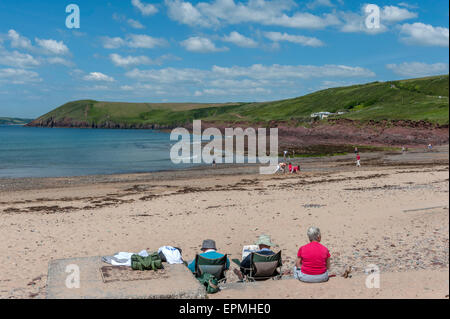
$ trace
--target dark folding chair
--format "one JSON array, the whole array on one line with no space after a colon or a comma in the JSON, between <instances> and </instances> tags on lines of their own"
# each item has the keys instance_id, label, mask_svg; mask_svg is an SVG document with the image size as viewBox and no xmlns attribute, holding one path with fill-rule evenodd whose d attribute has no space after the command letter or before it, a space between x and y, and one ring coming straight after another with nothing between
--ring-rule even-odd
<instances>
[{"instance_id":1,"label":"dark folding chair","mask_svg":"<svg viewBox=\"0 0 450 319\"><path fill-rule=\"evenodd\" d=\"M227 254L220 258L210 259L196 254L195 261L195 277L201 277L204 273L208 273L216 277L221 282L225 281Z\"/></svg>"},{"instance_id":2,"label":"dark folding chair","mask_svg":"<svg viewBox=\"0 0 450 319\"><path fill-rule=\"evenodd\" d=\"M281 250L279 252L273 255L263 255L256 253L251 253L250 258L251 261L250 268L242 268L239 260L233 258L233 262L239 266L243 270L244 280L249 281L263 280L272 279L280 279L282 275L281 274L282 261L281 254Z\"/></svg>"}]
</instances>

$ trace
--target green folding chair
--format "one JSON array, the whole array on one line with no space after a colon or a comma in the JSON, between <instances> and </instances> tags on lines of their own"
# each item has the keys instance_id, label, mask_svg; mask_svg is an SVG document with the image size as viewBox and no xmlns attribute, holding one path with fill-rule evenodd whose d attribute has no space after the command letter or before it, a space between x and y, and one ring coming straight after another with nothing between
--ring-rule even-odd
<instances>
[{"instance_id":1,"label":"green folding chair","mask_svg":"<svg viewBox=\"0 0 450 319\"><path fill-rule=\"evenodd\" d=\"M282 260L281 255L281 251L273 255L264 255L256 253L250 253L250 268L241 268L241 262L237 259L231 260L243 270L244 280L247 281L251 281L273 279L279 279L283 276L281 274Z\"/></svg>"},{"instance_id":2,"label":"green folding chair","mask_svg":"<svg viewBox=\"0 0 450 319\"><path fill-rule=\"evenodd\" d=\"M195 261L195 274L194 272L196 278L201 277L204 273L208 273L214 276L218 280L222 282L226 280L226 270L227 254L220 258L210 259L196 254Z\"/></svg>"}]
</instances>

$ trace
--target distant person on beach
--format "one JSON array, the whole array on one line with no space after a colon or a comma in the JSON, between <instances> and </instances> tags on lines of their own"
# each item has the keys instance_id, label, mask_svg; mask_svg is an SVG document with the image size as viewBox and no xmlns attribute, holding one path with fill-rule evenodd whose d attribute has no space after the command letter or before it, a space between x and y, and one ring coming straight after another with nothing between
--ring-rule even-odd
<instances>
[{"instance_id":1,"label":"distant person on beach","mask_svg":"<svg viewBox=\"0 0 450 319\"><path fill-rule=\"evenodd\" d=\"M355 154L355 155L359 153L359 151L357 147L356 146L354 150Z\"/></svg>"},{"instance_id":2,"label":"distant person on beach","mask_svg":"<svg viewBox=\"0 0 450 319\"><path fill-rule=\"evenodd\" d=\"M289 173L298 173L300 172L300 168L299 164L298 166L293 166L292 163L291 164L290 162L288 167Z\"/></svg>"},{"instance_id":3,"label":"distant person on beach","mask_svg":"<svg viewBox=\"0 0 450 319\"><path fill-rule=\"evenodd\" d=\"M328 270L330 269L330 254L328 249L320 243L321 239L321 233L319 228L315 227L310 227L307 231L307 235L310 243L300 248L298 252L296 264L294 267L294 278L295 278L303 282L314 283L326 282L329 278Z\"/></svg>"},{"instance_id":4,"label":"distant person on beach","mask_svg":"<svg viewBox=\"0 0 450 319\"><path fill-rule=\"evenodd\" d=\"M361 158L359 154L358 154L356 158L357 159L356 164L357 167L361 167L361 163L360 162Z\"/></svg>"},{"instance_id":5,"label":"distant person on beach","mask_svg":"<svg viewBox=\"0 0 450 319\"><path fill-rule=\"evenodd\" d=\"M286 171L286 163L279 163L277 167L277 170L274 172L276 173L280 171L283 171L284 174Z\"/></svg>"},{"instance_id":6,"label":"distant person on beach","mask_svg":"<svg viewBox=\"0 0 450 319\"><path fill-rule=\"evenodd\" d=\"M254 253L267 256L273 255L275 254L271 249L271 247L277 246L275 244L271 242L271 240L270 236L266 235L263 235L259 236L258 241L254 244L259 247L259 250ZM238 277L241 281L244 277L243 274L248 275L249 273L249 269L251 266L251 254L250 254L244 259L243 259L240 265L240 270L236 269L235 268L234 272ZM273 275L277 275L278 273L277 272Z\"/></svg>"},{"instance_id":7,"label":"distant person on beach","mask_svg":"<svg viewBox=\"0 0 450 319\"><path fill-rule=\"evenodd\" d=\"M210 259L216 259L220 258L224 256L223 254L217 252L216 244L214 240L212 240L208 239L203 241L201 249L202 253L201 252L200 256ZM195 258L188 266L192 273L196 272L195 271ZM226 265L226 269L229 269L230 264L228 259L227 257Z\"/></svg>"},{"instance_id":8,"label":"distant person on beach","mask_svg":"<svg viewBox=\"0 0 450 319\"><path fill-rule=\"evenodd\" d=\"M433 147L431 143L428 145L428 150L431 151L432 151Z\"/></svg>"},{"instance_id":9,"label":"distant person on beach","mask_svg":"<svg viewBox=\"0 0 450 319\"><path fill-rule=\"evenodd\" d=\"M275 174L282 170L281 165L281 163L277 165L277 170L276 168Z\"/></svg>"}]
</instances>

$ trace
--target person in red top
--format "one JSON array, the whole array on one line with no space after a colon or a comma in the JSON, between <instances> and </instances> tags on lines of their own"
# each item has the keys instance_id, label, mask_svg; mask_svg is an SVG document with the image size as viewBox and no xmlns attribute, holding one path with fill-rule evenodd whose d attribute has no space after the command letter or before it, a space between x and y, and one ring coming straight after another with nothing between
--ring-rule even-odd
<instances>
[{"instance_id":1,"label":"person in red top","mask_svg":"<svg viewBox=\"0 0 450 319\"><path fill-rule=\"evenodd\" d=\"M359 167L361 166L360 162L361 158L359 154L358 154L356 158L357 160L356 166Z\"/></svg>"},{"instance_id":2,"label":"person in red top","mask_svg":"<svg viewBox=\"0 0 450 319\"><path fill-rule=\"evenodd\" d=\"M294 277L300 281L313 283L324 282L329 280L328 270L330 267L330 254L328 249L320 243L321 237L320 229L316 227L310 227L307 232L310 243L301 247L298 252L297 257L296 265L294 268Z\"/></svg>"}]
</instances>

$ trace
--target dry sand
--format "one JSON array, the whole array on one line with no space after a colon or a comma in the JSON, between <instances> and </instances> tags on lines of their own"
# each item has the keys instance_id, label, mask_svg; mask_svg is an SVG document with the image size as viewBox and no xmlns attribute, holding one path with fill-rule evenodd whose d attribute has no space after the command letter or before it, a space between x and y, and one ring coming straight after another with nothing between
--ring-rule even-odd
<instances>
[{"instance_id":1,"label":"dry sand","mask_svg":"<svg viewBox=\"0 0 450 319\"><path fill-rule=\"evenodd\" d=\"M355 168L353 155L299 160L304 171L298 175L258 176L256 166L205 168L186 171L131 175L97 176L73 178L0 180L0 298L45 298L47 266L50 260L73 257L107 255L120 251L138 252L143 249L154 250L165 244L181 247L186 260L192 259L198 251L202 240L208 238L216 239L219 251L239 259L243 245L253 243L261 233L269 234L282 250L285 270L292 268L298 247L307 243L306 229L313 224L321 228L324 243L332 254L332 272L338 276L326 284L308 285L292 280L271 281L243 289L226 289L212 297L217 298L367 298L377 297L394 298L448 298L449 284L449 187L448 146L443 146L430 153L418 150L403 154L394 152L362 154L362 169ZM364 268L370 264L378 265L381 272L381 289L366 289L364 283ZM339 277L347 265L353 266L353 277L346 279ZM227 275L230 283L237 280L230 270Z\"/></svg>"}]
</instances>

